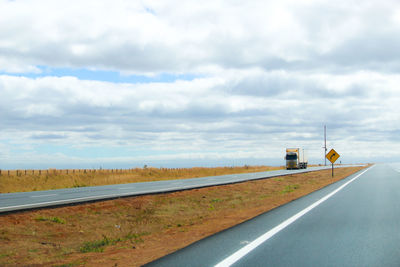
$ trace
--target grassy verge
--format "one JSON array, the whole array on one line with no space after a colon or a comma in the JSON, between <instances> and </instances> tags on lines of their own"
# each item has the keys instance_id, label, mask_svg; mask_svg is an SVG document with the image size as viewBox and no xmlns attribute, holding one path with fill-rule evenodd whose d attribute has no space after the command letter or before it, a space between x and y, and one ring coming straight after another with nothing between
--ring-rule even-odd
<instances>
[{"instance_id":1,"label":"grassy verge","mask_svg":"<svg viewBox=\"0 0 400 267\"><path fill-rule=\"evenodd\" d=\"M58 170L54 169L46 170L32 170L16 171L18 170L8 171L2 170L0 178L0 193L23 192L55 189L105 185L165 180L193 178L229 174L233 174L268 171L280 169L284 167L254 166L244 166L240 167L227 167L205 168L200 167L194 168L180 168L174 169L145 167L147 168L123 169L79 170Z\"/></svg>"},{"instance_id":2,"label":"grassy verge","mask_svg":"<svg viewBox=\"0 0 400 267\"><path fill-rule=\"evenodd\" d=\"M336 169L333 179L330 170L291 175L256 181L163 194L126 198L73 206L24 212L0 216L0 266L41 264L51 266L57 265L62 266L109 266L120 265L139 266L188 245L193 242L244 221L341 179L361 169L361 167Z\"/></svg>"}]
</instances>

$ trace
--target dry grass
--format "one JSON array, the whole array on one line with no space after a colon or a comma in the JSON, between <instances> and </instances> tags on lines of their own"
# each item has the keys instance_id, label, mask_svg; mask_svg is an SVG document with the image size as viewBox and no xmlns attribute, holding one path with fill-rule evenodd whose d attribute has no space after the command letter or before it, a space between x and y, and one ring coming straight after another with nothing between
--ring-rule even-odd
<instances>
[{"instance_id":1,"label":"dry grass","mask_svg":"<svg viewBox=\"0 0 400 267\"><path fill-rule=\"evenodd\" d=\"M280 177L215 187L211 187L164 194L125 198L81 205L24 212L0 216L0 265L25 265L42 264L48 266L60 265L69 266L85 265L90 266L139 266L174 251L200 239L244 221L343 178L361 169L361 167L336 169L334 180L329 170Z\"/></svg>"},{"instance_id":2,"label":"dry grass","mask_svg":"<svg viewBox=\"0 0 400 267\"><path fill-rule=\"evenodd\" d=\"M65 170L58 170L54 169L46 170L18 170L8 171L2 170L0 178L0 193L22 192L69 188L91 186L118 184L141 182L165 180L191 178L219 175L243 173L258 172L281 169L284 167L254 166L245 166L241 167L192 168L166 169L168 168L146 168L124 169L81 170L77 169Z\"/></svg>"}]
</instances>

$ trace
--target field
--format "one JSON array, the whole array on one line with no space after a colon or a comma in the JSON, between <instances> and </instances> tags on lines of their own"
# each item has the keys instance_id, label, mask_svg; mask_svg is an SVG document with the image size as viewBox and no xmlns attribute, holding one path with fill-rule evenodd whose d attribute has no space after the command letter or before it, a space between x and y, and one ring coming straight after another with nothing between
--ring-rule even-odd
<instances>
[{"instance_id":1,"label":"field","mask_svg":"<svg viewBox=\"0 0 400 267\"><path fill-rule=\"evenodd\" d=\"M254 166L243 166L241 167L227 167L205 168L200 167L192 168L176 168L172 169L166 168L154 168L150 167L130 169L81 169L59 170L55 169L43 170L2 170L0 177L0 193L22 192L69 188L104 185L153 181L192 178L219 175L269 171L280 169L284 167Z\"/></svg>"},{"instance_id":2,"label":"field","mask_svg":"<svg viewBox=\"0 0 400 267\"><path fill-rule=\"evenodd\" d=\"M363 168L361 166L335 169L335 177L332 179L330 170L291 175L242 183L163 194L124 198L72 206L21 212L13 214L0 215L0 266L15 265L76 266L139 266L190 244L198 240L249 219L348 176Z\"/></svg>"}]
</instances>

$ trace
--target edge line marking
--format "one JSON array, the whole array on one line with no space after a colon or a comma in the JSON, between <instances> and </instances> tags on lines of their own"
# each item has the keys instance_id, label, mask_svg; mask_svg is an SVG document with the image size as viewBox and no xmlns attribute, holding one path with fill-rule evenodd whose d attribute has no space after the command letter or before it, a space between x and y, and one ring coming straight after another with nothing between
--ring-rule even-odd
<instances>
[{"instance_id":1,"label":"edge line marking","mask_svg":"<svg viewBox=\"0 0 400 267\"><path fill-rule=\"evenodd\" d=\"M54 196L58 194L48 194L46 195L42 195L32 196L29 197L33 198L38 198L43 197Z\"/></svg>"},{"instance_id":2,"label":"edge line marking","mask_svg":"<svg viewBox=\"0 0 400 267\"><path fill-rule=\"evenodd\" d=\"M352 182L357 179L366 172L375 166L375 164L359 174L355 177L319 200L315 202L309 206L273 228L256 239L247 245L237 251L230 256L226 258L222 261L215 265L215 267L225 267L230 266L235 263L260 245L291 224L304 215L340 191L345 187Z\"/></svg>"}]
</instances>

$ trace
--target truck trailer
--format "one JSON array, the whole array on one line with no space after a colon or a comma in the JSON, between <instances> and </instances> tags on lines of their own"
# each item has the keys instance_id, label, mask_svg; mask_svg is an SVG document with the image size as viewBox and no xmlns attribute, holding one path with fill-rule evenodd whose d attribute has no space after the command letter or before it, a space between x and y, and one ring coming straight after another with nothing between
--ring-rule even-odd
<instances>
[{"instance_id":1,"label":"truck trailer","mask_svg":"<svg viewBox=\"0 0 400 267\"><path fill-rule=\"evenodd\" d=\"M308 164L308 161L307 156L304 149L296 148L287 148L286 150L286 154L285 158L286 162L286 169L306 169Z\"/></svg>"}]
</instances>

